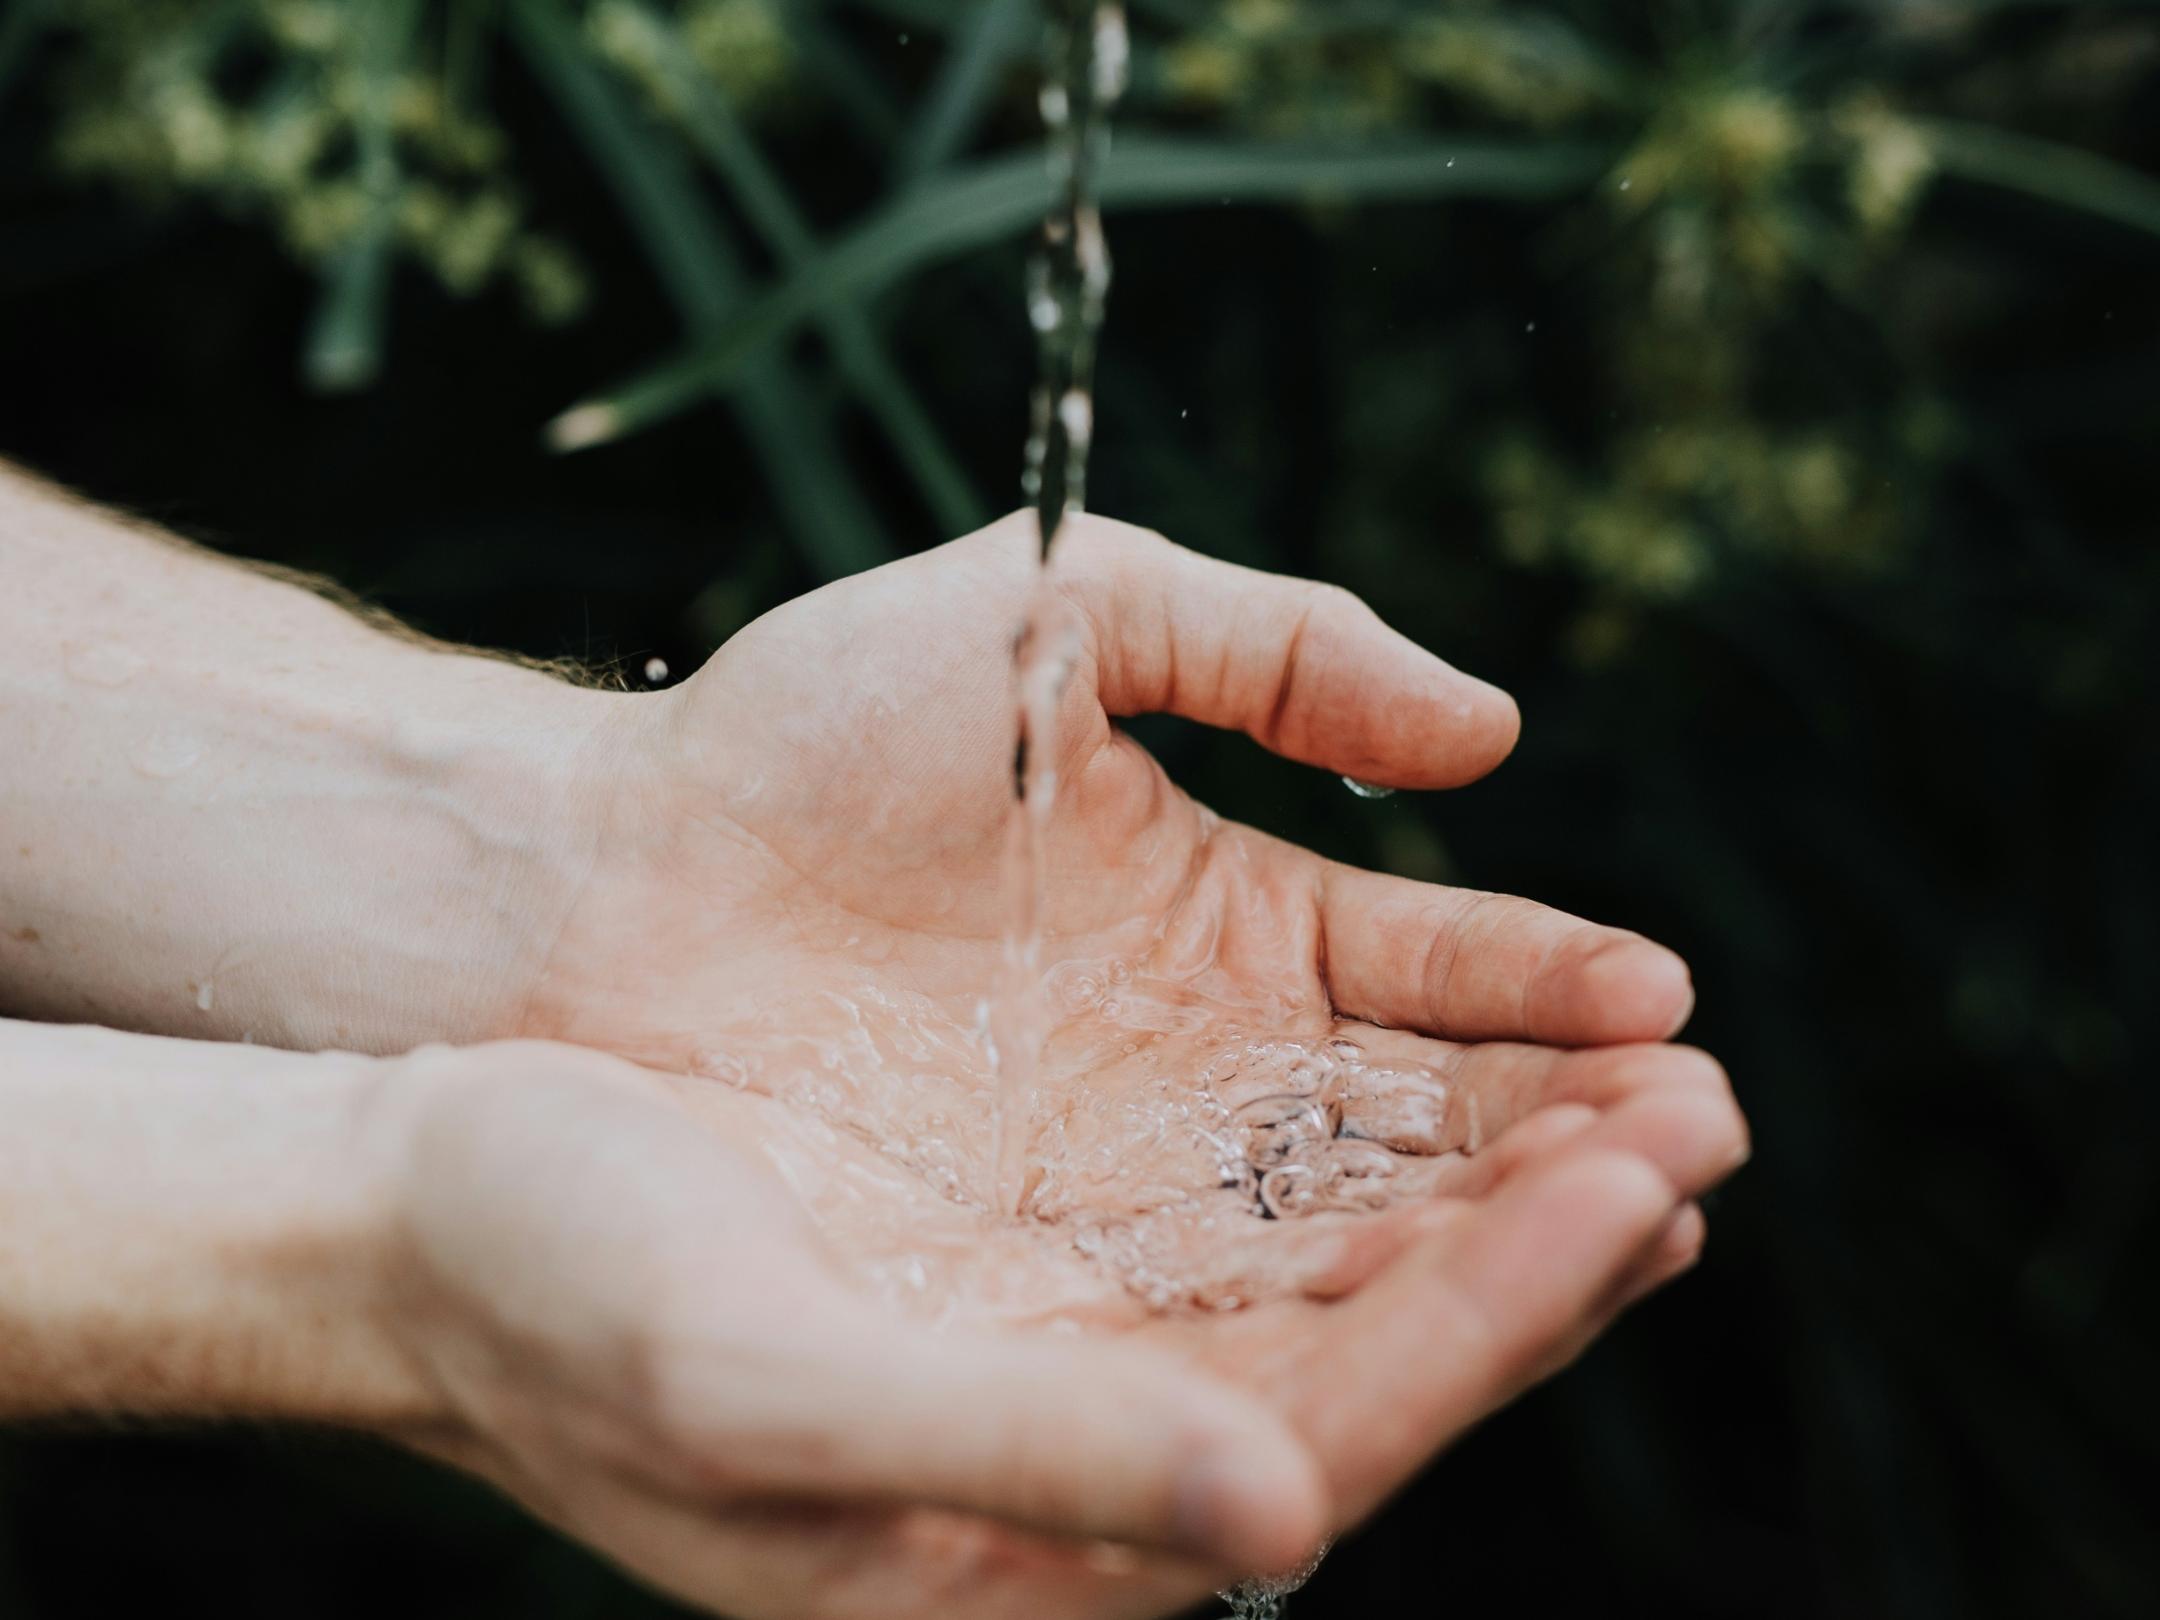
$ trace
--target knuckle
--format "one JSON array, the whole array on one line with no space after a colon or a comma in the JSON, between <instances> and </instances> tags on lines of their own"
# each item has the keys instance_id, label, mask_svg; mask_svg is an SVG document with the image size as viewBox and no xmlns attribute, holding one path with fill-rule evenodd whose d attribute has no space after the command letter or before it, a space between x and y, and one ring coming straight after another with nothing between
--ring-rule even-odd
<instances>
[{"instance_id":1,"label":"knuckle","mask_svg":"<svg viewBox=\"0 0 2160 1620\"><path fill-rule=\"evenodd\" d=\"M1317 618L1333 618L1339 620L1355 620L1376 617L1364 599L1348 588L1334 582L1308 581L1301 586L1307 612Z\"/></svg>"}]
</instances>

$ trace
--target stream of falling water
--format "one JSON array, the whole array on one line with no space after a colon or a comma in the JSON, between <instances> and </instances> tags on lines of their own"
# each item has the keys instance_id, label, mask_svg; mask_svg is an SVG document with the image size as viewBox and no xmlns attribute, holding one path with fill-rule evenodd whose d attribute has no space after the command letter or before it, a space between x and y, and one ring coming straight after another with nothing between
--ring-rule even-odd
<instances>
[{"instance_id":1,"label":"stream of falling water","mask_svg":"<svg viewBox=\"0 0 2160 1620\"><path fill-rule=\"evenodd\" d=\"M1040 551L1025 620L1014 641L1014 683L1017 741L1005 860L1007 919L1003 982L997 990L993 1023L995 1207L1008 1219L1018 1216L1027 1185L1028 1154L1052 1010L1041 962L1048 831L1059 783L1055 725L1077 653L1080 629L1055 580L1056 548L1068 515L1083 511L1094 423L1094 358L1113 272L1097 200L1097 180L1109 140L1109 117L1126 83L1129 49L1122 6L1114 0L1057 0L1040 99L1054 190L1026 287L1028 314L1040 346L1022 488L1036 514ZM1288 1597L1312 1575L1325 1549L1307 1567L1284 1579L1253 1578L1221 1593L1239 1620L1279 1620Z\"/></svg>"},{"instance_id":2,"label":"stream of falling water","mask_svg":"<svg viewBox=\"0 0 2160 1620\"><path fill-rule=\"evenodd\" d=\"M1040 548L1037 573L1013 651L1017 737L1005 859L1006 919L1003 976L993 999L990 1030L995 1066L993 1153L996 1207L1008 1217L1018 1214L1025 1186L1028 1147L1051 1012L1041 962L1046 834L1057 796L1056 721L1079 646L1079 625L1053 579L1057 544L1068 515L1084 510L1087 468L1093 433L1095 351L1111 279L1111 263L1095 195L1108 140L1108 118L1127 79L1128 45L1122 5L1091 0L1056 0L1040 102L1052 172L1053 197L1027 277L1028 317L1038 339L1038 376L1033 396L1023 489L1036 515Z\"/></svg>"}]
</instances>

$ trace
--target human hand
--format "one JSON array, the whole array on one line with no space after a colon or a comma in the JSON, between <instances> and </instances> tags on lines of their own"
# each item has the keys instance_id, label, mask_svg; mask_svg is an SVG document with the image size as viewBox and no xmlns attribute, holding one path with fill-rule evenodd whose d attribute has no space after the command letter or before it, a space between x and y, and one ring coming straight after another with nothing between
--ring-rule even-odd
<instances>
[{"instance_id":1,"label":"human hand","mask_svg":"<svg viewBox=\"0 0 2160 1620\"><path fill-rule=\"evenodd\" d=\"M1714 1074L1634 1095L1602 1116L1566 1105L1509 1126L1439 1200L1331 1229L1329 1262L1302 1294L1231 1313L1125 1318L1091 1334L914 1326L848 1285L846 1261L767 1168L796 1144L793 1116L755 1097L540 1042L424 1052L389 1066L370 1108L374 1136L399 1143L391 1322L442 1414L412 1439L428 1452L471 1469L647 1579L698 1604L737 1616L967 1620L1022 1614L1097 1620L1171 1612L1239 1572L1284 1566L1357 1519L1462 1429L1571 1356L1621 1305L1690 1260L1701 1231L1689 1201L1733 1166L1745 1140Z\"/></svg>"},{"instance_id":2,"label":"human hand","mask_svg":"<svg viewBox=\"0 0 2160 1620\"><path fill-rule=\"evenodd\" d=\"M975 535L794 600L747 627L680 689L623 703L588 757L596 798L592 866L528 1006L537 1028L671 1066L692 1062L722 1032L772 1007L878 980L970 1008L997 976L1006 912L1001 876L1013 733L1010 648L1033 582L1033 519L1022 513ZM1665 1039L1692 1005L1685 966L1662 947L1525 902L1357 872L1209 814L1180 791L1113 719L1161 711L1246 731L1276 753L1397 788L1452 787L1486 774L1513 747L1518 721L1512 700L1415 647L1343 591L1210 561L1127 525L1080 517L1060 542L1058 577L1081 622L1080 660L1060 713L1058 803L1045 918L1053 960L1214 951L1224 989L1452 1039L1577 1044Z\"/></svg>"},{"instance_id":3,"label":"human hand","mask_svg":"<svg viewBox=\"0 0 2160 1620\"><path fill-rule=\"evenodd\" d=\"M1153 1151L1185 1096L1228 1107L1317 1086L1341 1042L1354 1042L1367 1084L1337 1088L1349 1130L1427 1155L1478 1145L1481 1117L1528 1073L1549 1075L1553 1101L1589 1095L1595 1066L1558 1048L1663 1039L1692 1001L1684 965L1661 947L1524 902L1364 873L1216 817L1181 793L1111 717L1161 709L1247 730L1276 750L1346 774L1413 788L1461 783L1497 764L1516 734L1513 703L1406 642L1344 593L1211 562L1128 526L1079 518L1061 545L1058 578L1079 620L1078 660L1055 742L1062 791L1047 835L1043 962L1055 1015L1041 1093L1023 1124L1038 1152L1027 1212L1073 1232L1144 1210L1166 1183L1205 1187L1223 1130L1185 1134L1169 1156ZM982 1007L1008 970L1005 882L1012 726L1010 640L1034 580L1031 521L1025 517L791 603L748 628L677 692L625 701L595 736L582 777L597 785L592 861L526 1009L526 1029L729 1080L809 1109L900 1162L948 1202L991 1203L996 1082ZM1641 1076L1697 1059L1645 1051L1629 1061ZM947 1246L961 1256L997 1236L977 1232ZM1061 1176L1058 1155L1095 1167ZM1427 1113L1404 1141L1402 1115Z\"/></svg>"}]
</instances>

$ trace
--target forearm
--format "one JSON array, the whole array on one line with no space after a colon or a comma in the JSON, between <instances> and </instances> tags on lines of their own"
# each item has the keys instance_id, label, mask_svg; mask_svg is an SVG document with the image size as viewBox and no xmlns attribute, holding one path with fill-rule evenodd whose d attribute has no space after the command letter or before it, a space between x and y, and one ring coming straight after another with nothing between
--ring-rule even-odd
<instances>
[{"instance_id":1,"label":"forearm","mask_svg":"<svg viewBox=\"0 0 2160 1620\"><path fill-rule=\"evenodd\" d=\"M376 1062L342 1053L312 1056L0 1020L0 1419L96 1414L288 1418L412 1432L435 1416L428 1387L410 1368L389 1330L396 1180L394 1144L369 1113Z\"/></svg>"},{"instance_id":2,"label":"forearm","mask_svg":"<svg viewBox=\"0 0 2160 1620\"><path fill-rule=\"evenodd\" d=\"M390 636L312 593L149 534L0 468L0 1011L295 1046L396 1050L427 1039L469 1039L507 1031L581 863L589 860L574 812L579 753L611 698L511 664Z\"/></svg>"}]
</instances>

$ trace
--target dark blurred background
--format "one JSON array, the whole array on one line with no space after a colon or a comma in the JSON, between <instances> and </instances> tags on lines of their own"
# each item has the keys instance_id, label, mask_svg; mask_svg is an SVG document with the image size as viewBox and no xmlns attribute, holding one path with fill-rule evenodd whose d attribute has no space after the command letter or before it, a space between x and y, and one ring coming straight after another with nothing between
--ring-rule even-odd
<instances>
[{"instance_id":1,"label":"dark blurred background","mask_svg":"<svg viewBox=\"0 0 2160 1620\"><path fill-rule=\"evenodd\" d=\"M1757 1129L1756 1161L1714 1207L1707 1261L1553 1384L1471 1436L1327 1565L1295 1609L1312 1620L1495 1608L1704 1616L2160 1614L2154 1307L2160 693L2153 481L2160 412L2160 9L2147 4L1651 0L1419 5L1383 0L1135 0L1136 75L1107 192L1119 269L1103 365L1094 504L1220 556L1346 583L1416 638L1521 695L1523 749L1489 784L1370 805L1241 741L1170 726L1146 733L1184 783L1223 811L1345 858L1536 897L1672 941L1696 966L1699 1040L1727 1062ZM831 574L926 545L1014 503L1032 347L1020 301L1027 218L1044 196L1033 103L1040 20L1029 0L382 0L0 0L0 454L239 553L325 571L437 634L638 669L655 653L683 672L752 615ZM264 1435L19 1434L0 1440L0 1617L75 1620L200 1604L225 1617L629 1617L675 1613L482 1493L356 1442Z\"/></svg>"}]
</instances>

